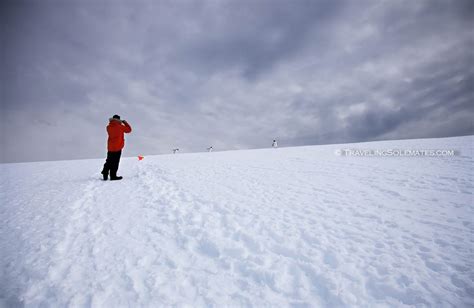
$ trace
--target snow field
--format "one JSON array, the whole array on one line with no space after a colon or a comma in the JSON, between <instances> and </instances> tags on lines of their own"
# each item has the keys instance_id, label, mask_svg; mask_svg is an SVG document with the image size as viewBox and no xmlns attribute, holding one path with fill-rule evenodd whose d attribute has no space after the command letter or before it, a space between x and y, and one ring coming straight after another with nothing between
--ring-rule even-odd
<instances>
[{"instance_id":1,"label":"snow field","mask_svg":"<svg viewBox=\"0 0 474 308\"><path fill-rule=\"evenodd\" d=\"M2 281L0 285L0 297L6 305L95 307L206 306L314 306L323 307L382 306L474 306L473 237L473 185L472 152L473 136L453 138L377 142L373 143L154 156L146 156L142 162L134 158L123 158L118 172L124 176L124 181L104 182L99 179L102 160L68 161L1 165L0 233ZM348 148L454 148L461 152L460 156L441 158L406 158L342 157L334 155L335 149Z\"/></svg>"}]
</instances>

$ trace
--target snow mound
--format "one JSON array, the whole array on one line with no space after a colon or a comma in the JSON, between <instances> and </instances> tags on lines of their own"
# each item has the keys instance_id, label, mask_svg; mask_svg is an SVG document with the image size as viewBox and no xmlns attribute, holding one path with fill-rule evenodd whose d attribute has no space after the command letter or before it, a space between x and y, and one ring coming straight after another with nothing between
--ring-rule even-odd
<instances>
[{"instance_id":1,"label":"snow mound","mask_svg":"<svg viewBox=\"0 0 474 308\"><path fill-rule=\"evenodd\" d=\"M7 164L0 165L0 252L0 305L99 307L155 307L167 305L220 306L306 306L329 307L354 306L474 306L473 235L473 136L452 138L375 142L370 143L154 156L122 159L120 171L124 181L101 182L99 172L104 160L92 160ZM347 157L334 155L335 150L342 148L433 148L456 149L461 154L451 157Z\"/></svg>"}]
</instances>

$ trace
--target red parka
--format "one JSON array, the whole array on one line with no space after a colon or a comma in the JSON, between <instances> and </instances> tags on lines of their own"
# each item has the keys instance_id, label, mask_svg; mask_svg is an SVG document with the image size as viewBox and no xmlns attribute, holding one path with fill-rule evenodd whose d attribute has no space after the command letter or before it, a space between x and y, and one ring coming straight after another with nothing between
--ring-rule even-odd
<instances>
[{"instance_id":1,"label":"red parka","mask_svg":"<svg viewBox=\"0 0 474 308\"><path fill-rule=\"evenodd\" d=\"M132 130L131 126L127 122L123 122L119 120L115 119L110 119L109 125L107 126L108 138L108 151L113 152L117 152L123 149L124 145L124 133L130 133Z\"/></svg>"}]
</instances>

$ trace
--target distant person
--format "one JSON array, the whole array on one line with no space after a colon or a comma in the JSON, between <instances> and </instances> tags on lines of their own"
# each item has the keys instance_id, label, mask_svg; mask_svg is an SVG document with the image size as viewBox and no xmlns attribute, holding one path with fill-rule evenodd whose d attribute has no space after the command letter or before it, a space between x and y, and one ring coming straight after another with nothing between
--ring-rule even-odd
<instances>
[{"instance_id":1,"label":"distant person","mask_svg":"<svg viewBox=\"0 0 474 308\"><path fill-rule=\"evenodd\" d=\"M213 151L213 147L212 146L208 148L207 147L208 152L212 152Z\"/></svg>"},{"instance_id":2,"label":"distant person","mask_svg":"<svg viewBox=\"0 0 474 308\"><path fill-rule=\"evenodd\" d=\"M110 172L110 180L121 180L123 176L117 176L117 172L119 165L122 150L124 146L124 133L130 133L132 130L131 126L125 120L121 120L119 115L115 115L109 119L109 123L107 127L108 139L108 147L107 158L102 171L103 180L107 180Z\"/></svg>"},{"instance_id":3,"label":"distant person","mask_svg":"<svg viewBox=\"0 0 474 308\"><path fill-rule=\"evenodd\" d=\"M275 140L273 140L272 146L273 148L277 148L278 146L277 141Z\"/></svg>"}]
</instances>

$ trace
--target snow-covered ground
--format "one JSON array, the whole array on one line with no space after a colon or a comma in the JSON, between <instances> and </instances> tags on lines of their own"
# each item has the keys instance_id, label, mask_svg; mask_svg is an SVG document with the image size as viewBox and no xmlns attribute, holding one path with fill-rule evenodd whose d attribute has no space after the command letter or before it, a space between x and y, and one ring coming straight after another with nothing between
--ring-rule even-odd
<instances>
[{"instance_id":1,"label":"snow-covered ground","mask_svg":"<svg viewBox=\"0 0 474 308\"><path fill-rule=\"evenodd\" d=\"M0 165L0 264L1 268L0 305L55 306L129 307L174 305L209 306L306 306L325 307L354 306L474 306L473 227L473 136L454 138L375 142L371 143L155 156L147 156L141 162L136 158L123 158L119 172L125 180L113 182L100 180L101 160L46 162ZM454 157L351 157L335 155L335 149L366 148L456 149L461 153Z\"/></svg>"}]
</instances>

